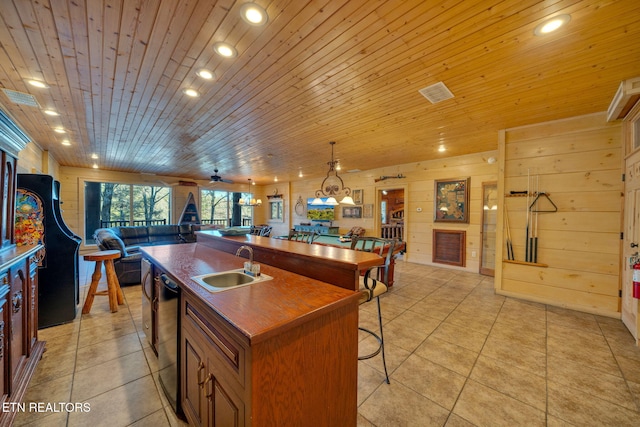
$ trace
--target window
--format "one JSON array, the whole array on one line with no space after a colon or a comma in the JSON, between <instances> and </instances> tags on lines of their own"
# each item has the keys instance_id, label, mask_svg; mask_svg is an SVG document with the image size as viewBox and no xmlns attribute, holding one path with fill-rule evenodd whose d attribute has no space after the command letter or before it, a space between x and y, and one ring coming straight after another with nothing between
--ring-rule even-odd
<instances>
[{"instance_id":1,"label":"window","mask_svg":"<svg viewBox=\"0 0 640 427\"><path fill-rule=\"evenodd\" d=\"M276 222L284 222L284 216L283 201L284 200L280 199L275 200L269 200L270 208L270 220Z\"/></svg>"},{"instance_id":2,"label":"window","mask_svg":"<svg viewBox=\"0 0 640 427\"><path fill-rule=\"evenodd\" d=\"M170 187L101 182L85 182L85 239L87 244L94 244L93 235L94 231L99 228L119 226L169 224L171 216L170 196L171 192Z\"/></svg>"},{"instance_id":3,"label":"window","mask_svg":"<svg viewBox=\"0 0 640 427\"><path fill-rule=\"evenodd\" d=\"M248 226L252 225L252 218L253 212L251 206L243 206L238 203L241 198L245 199L252 196L247 193L238 193L223 191L202 189L201 192L201 223L205 225L216 225L220 227L239 226Z\"/></svg>"}]
</instances>

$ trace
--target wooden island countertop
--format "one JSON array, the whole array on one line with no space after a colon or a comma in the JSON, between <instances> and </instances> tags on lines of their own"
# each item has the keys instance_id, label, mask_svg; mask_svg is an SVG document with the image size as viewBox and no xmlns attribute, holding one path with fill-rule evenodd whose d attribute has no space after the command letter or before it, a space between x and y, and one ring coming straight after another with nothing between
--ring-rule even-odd
<instances>
[{"instance_id":1,"label":"wooden island countertop","mask_svg":"<svg viewBox=\"0 0 640 427\"><path fill-rule=\"evenodd\" d=\"M359 289L359 277L361 272L371 267L384 264L384 259L377 254L361 251L348 250L330 246L310 244L280 239L252 235L228 236L222 236L218 231L212 230L196 232L198 243L207 246L226 252L234 254L240 246L245 245L253 248L255 261L277 267L344 288L356 291Z\"/></svg>"},{"instance_id":2,"label":"wooden island countertop","mask_svg":"<svg viewBox=\"0 0 640 427\"><path fill-rule=\"evenodd\" d=\"M229 254L198 243L166 245L143 247L142 251L155 264L165 270L178 281L182 290L194 295L245 336L249 343L254 343L266 339L273 334L282 332L282 328L291 328L313 316L317 316L340 305L358 304L358 293L344 289L307 277L261 263L261 272L274 278L273 279L215 293L209 291L190 278L194 276L242 268L246 258Z\"/></svg>"}]
</instances>

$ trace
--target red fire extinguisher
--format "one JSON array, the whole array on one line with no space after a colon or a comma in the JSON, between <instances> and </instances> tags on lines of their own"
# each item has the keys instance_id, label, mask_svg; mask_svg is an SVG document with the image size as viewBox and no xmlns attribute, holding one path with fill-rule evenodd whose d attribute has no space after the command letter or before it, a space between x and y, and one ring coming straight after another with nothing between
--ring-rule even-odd
<instances>
[{"instance_id":1,"label":"red fire extinguisher","mask_svg":"<svg viewBox=\"0 0 640 427\"><path fill-rule=\"evenodd\" d=\"M638 260L633 266L633 297L639 299L640 299L640 260Z\"/></svg>"}]
</instances>

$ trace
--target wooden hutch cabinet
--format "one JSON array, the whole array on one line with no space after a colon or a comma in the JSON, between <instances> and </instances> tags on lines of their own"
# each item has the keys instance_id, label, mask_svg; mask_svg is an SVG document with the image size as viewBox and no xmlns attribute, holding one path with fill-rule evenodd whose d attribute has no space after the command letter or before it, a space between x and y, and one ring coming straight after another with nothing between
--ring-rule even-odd
<instances>
[{"instance_id":1,"label":"wooden hutch cabinet","mask_svg":"<svg viewBox=\"0 0 640 427\"><path fill-rule=\"evenodd\" d=\"M0 109L0 157L2 163L0 167L0 237L1 241L0 256L0 405L10 408L12 403L21 402L27 387L44 350L44 343L37 340L37 324L38 272L37 267L44 255L43 245L23 246L15 246L14 225L16 198L16 171L18 152L24 148L29 140L25 134ZM0 426L11 425L16 414L15 411L0 411Z\"/></svg>"}]
</instances>

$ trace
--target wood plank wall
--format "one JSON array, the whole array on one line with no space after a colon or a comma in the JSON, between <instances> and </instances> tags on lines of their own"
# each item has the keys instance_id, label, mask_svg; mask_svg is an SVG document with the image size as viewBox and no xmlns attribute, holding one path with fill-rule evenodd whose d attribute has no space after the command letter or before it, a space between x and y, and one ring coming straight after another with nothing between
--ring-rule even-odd
<instances>
[{"instance_id":1,"label":"wood plank wall","mask_svg":"<svg viewBox=\"0 0 640 427\"><path fill-rule=\"evenodd\" d=\"M505 197L512 191L527 191L527 174L539 179L539 190L548 193L559 210L555 213L540 213L538 217L538 261L549 267L502 262L496 272L496 291L502 294L609 316L619 316L620 310L619 290L621 213L623 184L621 178L622 133L620 123L607 123L604 114L595 114L563 120L501 131L499 146L500 155L499 204L507 209L516 261L525 261L526 197ZM505 241L506 231L503 225L498 236L498 259L506 259ZM504 211L500 211L499 224L504 224Z\"/></svg>"},{"instance_id":2,"label":"wood plank wall","mask_svg":"<svg viewBox=\"0 0 640 427\"><path fill-rule=\"evenodd\" d=\"M482 182L497 181L498 171L498 163L490 164L487 160L492 157L497 158L498 151L487 152L405 164L354 173L340 173L347 186L354 190L359 189L363 190L363 204L373 204L373 218L348 219L342 217L342 207L338 205L335 225L339 225L341 233L348 231L353 226L365 227L366 235L374 236L379 229L380 210L377 203L378 191L385 189L403 189L405 204L405 238L407 245L406 261L478 273L480 257L480 226L482 206ZM470 222L463 224L434 222L434 180L457 179L471 177L470 194ZM433 229L462 230L466 232L466 252L465 267L455 267L432 262ZM293 205L299 195L306 201L306 197L312 197L323 179L308 180L291 182L291 197ZM401 173L407 177L403 179L393 179L375 182L375 178L385 175L395 176ZM300 217L292 213L292 225L309 221L304 217Z\"/></svg>"}]
</instances>

